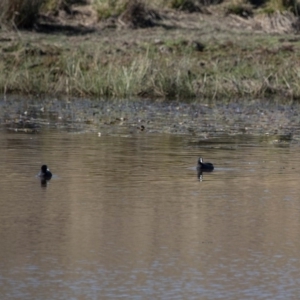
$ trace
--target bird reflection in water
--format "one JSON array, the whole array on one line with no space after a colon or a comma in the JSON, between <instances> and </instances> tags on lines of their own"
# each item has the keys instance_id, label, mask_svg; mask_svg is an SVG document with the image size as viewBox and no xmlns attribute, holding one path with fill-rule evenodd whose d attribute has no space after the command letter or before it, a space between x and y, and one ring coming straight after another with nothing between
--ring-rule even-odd
<instances>
[{"instance_id":1,"label":"bird reflection in water","mask_svg":"<svg viewBox=\"0 0 300 300\"><path fill-rule=\"evenodd\" d=\"M51 179L52 178L48 179L42 178L40 180L42 188L43 187L47 187L48 183Z\"/></svg>"}]
</instances>

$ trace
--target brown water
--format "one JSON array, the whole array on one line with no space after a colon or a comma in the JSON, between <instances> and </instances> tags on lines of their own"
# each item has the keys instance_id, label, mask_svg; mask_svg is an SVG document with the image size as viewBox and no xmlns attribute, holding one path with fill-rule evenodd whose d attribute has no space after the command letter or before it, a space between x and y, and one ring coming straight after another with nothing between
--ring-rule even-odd
<instances>
[{"instance_id":1,"label":"brown water","mask_svg":"<svg viewBox=\"0 0 300 300\"><path fill-rule=\"evenodd\" d=\"M300 295L300 153L298 144L287 144L280 146L251 136L217 137L205 143L197 142L189 136L179 136L141 132L128 136L100 136L95 133L78 134L51 130L31 135L0 130L0 299L207 299L299 299ZM204 174L203 181L198 181L195 166L199 154L216 165L215 172ZM47 163L54 175L48 186L42 186L36 175L42 163Z\"/></svg>"}]
</instances>

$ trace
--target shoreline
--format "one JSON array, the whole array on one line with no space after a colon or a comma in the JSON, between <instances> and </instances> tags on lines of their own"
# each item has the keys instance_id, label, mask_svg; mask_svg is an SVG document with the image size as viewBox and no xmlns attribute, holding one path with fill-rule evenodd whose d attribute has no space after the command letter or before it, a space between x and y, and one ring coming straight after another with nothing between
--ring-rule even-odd
<instances>
[{"instance_id":1,"label":"shoreline","mask_svg":"<svg viewBox=\"0 0 300 300\"><path fill-rule=\"evenodd\" d=\"M269 143L275 146L287 146L300 143L300 123L298 115L300 110L300 103L292 102L257 100L232 101L225 103L218 101L212 101L204 103L194 102L140 100L132 99L126 100L80 99L73 99L41 98L37 99L14 96L0 102L1 107L0 120L0 128L11 133L28 134L42 134L44 130L58 130L76 133L91 133L99 136L111 135L123 137L129 137L138 134L157 134L186 135L190 136L191 141L208 143L221 136L243 136L247 139L256 136L264 143Z\"/></svg>"}]
</instances>

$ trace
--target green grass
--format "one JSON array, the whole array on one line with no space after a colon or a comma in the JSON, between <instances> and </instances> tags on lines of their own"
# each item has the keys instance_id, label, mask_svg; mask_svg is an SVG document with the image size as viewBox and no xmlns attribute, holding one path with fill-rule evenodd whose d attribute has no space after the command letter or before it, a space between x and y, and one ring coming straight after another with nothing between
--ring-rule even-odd
<instances>
[{"instance_id":1,"label":"green grass","mask_svg":"<svg viewBox=\"0 0 300 300\"><path fill-rule=\"evenodd\" d=\"M39 37L29 43L28 40L12 42L2 49L0 68L0 92L4 93L15 92L29 94L43 94L117 98L134 97L196 99L209 98L218 99L244 97L265 97L277 95L295 99L300 97L300 66L297 62L299 43L292 46L283 47L277 38L272 37L263 39L261 35L244 36L242 40L231 35L226 43L221 38L219 42L213 39L207 41L205 50L201 52L194 50L189 43L181 42L180 38L171 42L169 37L161 41L169 52L161 52L161 45L156 45L145 41L138 46L117 51L119 44L102 44L101 39L83 42L76 46L70 42L56 43L47 38L41 42Z\"/></svg>"}]
</instances>

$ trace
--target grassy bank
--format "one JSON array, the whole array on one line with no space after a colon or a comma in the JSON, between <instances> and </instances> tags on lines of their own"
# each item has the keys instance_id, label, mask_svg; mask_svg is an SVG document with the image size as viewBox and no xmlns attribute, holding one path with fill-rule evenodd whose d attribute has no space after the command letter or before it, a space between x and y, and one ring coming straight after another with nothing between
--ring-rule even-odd
<instances>
[{"instance_id":1,"label":"grassy bank","mask_svg":"<svg viewBox=\"0 0 300 300\"><path fill-rule=\"evenodd\" d=\"M204 49L200 49L197 43L186 38L192 38L183 32L181 37L177 32L174 37L165 37L163 29L151 34L157 38L144 39L145 31L139 30L134 33L142 35L133 40L126 36L129 32L119 32L113 41L109 38L105 39L95 36L77 38L53 37L37 35L33 36L27 32L14 40L1 43L2 48L0 68L0 89L2 93L50 94L57 95L61 94L78 96L117 97L142 96L142 97L185 98L203 97L208 98L237 97L263 97L273 95L277 95L293 98L300 98L300 87L299 83L300 67L297 59L299 51L299 42L282 42L281 37L255 35L251 34L242 37L238 34L220 37L217 42L213 37L202 35Z\"/></svg>"},{"instance_id":2,"label":"grassy bank","mask_svg":"<svg viewBox=\"0 0 300 300\"><path fill-rule=\"evenodd\" d=\"M235 27L225 26L218 16L206 16L195 14L180 13L175 16L181 23L172 22L166 17L168 23L145 29L107 28L86 35L68 36L60 34L44 34L26 31L0 31L0 92L7 93L42 94L77 96L108 97L124 98L128 97L173 98L224 98L281 96L295 99L300 97L300 87L299 83L300 67L298 61L300 42L294 35L276 35Z\"/></svg>"}]
</instances>

